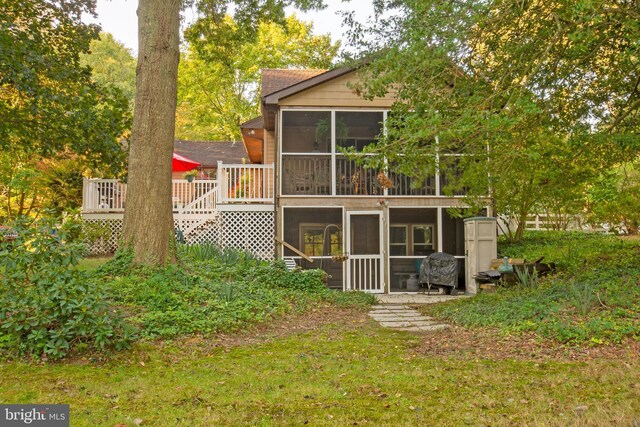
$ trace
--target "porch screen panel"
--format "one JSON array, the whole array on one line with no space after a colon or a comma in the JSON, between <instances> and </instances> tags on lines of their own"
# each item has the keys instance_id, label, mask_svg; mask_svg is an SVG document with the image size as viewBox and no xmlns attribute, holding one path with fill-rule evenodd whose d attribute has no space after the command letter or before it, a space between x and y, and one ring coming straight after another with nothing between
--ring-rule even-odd
<instances>
[{"instance_id":1,"label":"porch screen panel","mask_svg":"<svg viewBox=\"0 0 640 427\"><path fill-rule=\"evenodd\" d=\"M282 111L282 149L283 153L330 153L331 147L331 113L328 111Z\"/></svg>"},{"instance_id":2,"label":"porch screen panel","mask_svg":"<svg viewBox=\"0 0 640 427\"><path fill-rule=\"evenodd\" d=\"M366 146L375 142L378 137L382 134L383 124L383 112L352 112L338 111L336 114L336 146L345 148L349 147L354 148L358 151L362 151Z\"/></svg>"},{"instance_id":3,"label":"porch screen panel","mask_svg":"<svg viewBox=\"0 0 640 427\"><path fill-rule=\"evenodd\" d=\"M313 264L306 261L285 246L283 250L283 256L294 258L297 264L303 268L320 268L329 274L328 287L342 289L344 263L332 259L332 255L338 255L342 253L343 236L342 209L330 208L284 208L283 213L283 236L285 241L313 258Z\"/></svg>"},{"instance_id":4,"label":"porch screen panel","mask_svg":"<svg viewBox=\"0 0 640 427\"><path fill-rule=\"evenodd\" d=\"M361 152L367 146L376 142L378 137L382 135L384 117L382 112L338 111L335 114L335 126L336 150L339 154L341 149L354 149ZM376 178L377 174L376 170L364 168L345 156L338 155L336 159L336 180L337 184L336 195L379 195L383 193L383 189L378 184Z\"/></svg>"},{"instance_id":5,"label":"porch screen panel","mask_svg":"<svg viewBox=\"0 0 640 427\"><path fill-rule=\"evenodd\" d=\"M358 215L352 217L351 230L351 244L350 253L354 255L376 255L380 254L380 241L379 222L380 220L378 215Z\"/></svg>"}]
</instances>

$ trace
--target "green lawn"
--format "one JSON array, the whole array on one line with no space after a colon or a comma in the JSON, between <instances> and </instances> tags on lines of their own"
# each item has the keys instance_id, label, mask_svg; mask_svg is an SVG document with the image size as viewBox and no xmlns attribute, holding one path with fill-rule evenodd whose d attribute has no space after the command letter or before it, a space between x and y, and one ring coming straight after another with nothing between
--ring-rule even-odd
<instances>
[{"instance_id":1,"label":"green lawn","mask_svg":"<svg viewBox=\"0 0 640 427\"><path fill-rule=\"evenodd\" d=\"M138 345L133 352L123 354L101 366L82 360L71 364L39 365L13 363L0 366L0 401L15 403L70 403L72 426L112 426L119 424L134 426L138 417L146 425L210 426L215 425L426 425L559 425L630 425L640 417L640 362L634 356L604 360L561 361L491 360L460 355L428 356L421 351L422 336L408 333L383 330L372 322L353 323L347 317L344 322L326 324L312 331L256 343L236 346L207 346L199 340L190 348L185 341L174 345ZM362 313L354 312L354 319L362 319Z\"/></svg>"},{"instance_id":2,"label":"green lawn","mask_svg":"<svg viewBox=\"0 0 640 427\"><path fill-rule=\"evenodd\" d=\"M41 363L16 360L16 341L0 335L0 347L6 347L0 367L0 403L70 403L72 426L145 426L281 425L498 426L542 425L549 426L633 426L640 422L640 343L638 337L640 241L623 241L612 236L552 234L532 236L525 244L500 247L506 254L532 259L543 255L559 264L559 274L529 288L514 288L423 309L458 326L444 332L416 334L383 329L365 315L371 299L365 294L327 292L316 273L288 273L281 267L257 262L237 252L223 252L207 247L188 249L180 266L158 270L132 269L125 255L104 268L95 270L104 261L92 260L81 265L106 287L110 301L127 315L127 319L138 331L131 350L103 355L82 344L72 348L70 358L60 362ZM579 289L587 282L588 311L581 313L580 296L562 290ZM208 330L212 333L204 337L189 333Z\"/></svg>"},{"instance_id":3,"label":"green lawn","mask_svg":"<svg viewBox=\"0 0 640 427\"><path fill-rule=\"evenodd\" d=\"M78 266L80 270L90 271L96 269L107 262L113 258L110 256L105 256L103 257L99 257L85 258L81 260Z\"/></svg>"}]
</instances>

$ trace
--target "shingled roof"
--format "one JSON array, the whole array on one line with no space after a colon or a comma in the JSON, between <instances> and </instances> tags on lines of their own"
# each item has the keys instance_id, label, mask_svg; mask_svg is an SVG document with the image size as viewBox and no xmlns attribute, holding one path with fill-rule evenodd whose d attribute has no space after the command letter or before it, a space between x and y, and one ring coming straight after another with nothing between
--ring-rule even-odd
<instances>
[{"instance_id":1,"label":"shingled roof","mask_svg":"<svg viewBox=\"0 0 640 427\"><path fill-rule=\"evenodd\" d=\"M319 69L262 69L262 87L261 94L263 97L286 88L323 73L327 70Z\"/></svg>"},{"instance_id":2,"label":"shingled roof","mask_svg":"<svg viewBox=\"0 0 640 427\"><path fill-rule=\"evenodd\" d=\"M238 164L242 163L243 159L247 160L248 156L243 143L232 141L206 141L184 140L176 140L174 144L174 152L201 163L202 167L207 168L217 167L218 160L226 164Z\"/></svg>"}]
</instances>

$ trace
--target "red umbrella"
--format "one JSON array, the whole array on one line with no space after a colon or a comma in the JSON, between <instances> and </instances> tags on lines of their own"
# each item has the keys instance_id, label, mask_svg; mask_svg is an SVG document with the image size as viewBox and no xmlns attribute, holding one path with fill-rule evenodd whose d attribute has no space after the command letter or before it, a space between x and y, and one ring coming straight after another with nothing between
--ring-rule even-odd
<instances>
[{"instance_id":1,"label":"red umbrella","mask_svg":"<svg viewBox=\"0 0 640 427\"><path fill-rule=\"evenodd\" d=\"M201 164L197 162L186 157L180 155L174 152L172 160L172 170L175 172L183 172L191 170L201 166Z\"/></svg>"}]
</instances>

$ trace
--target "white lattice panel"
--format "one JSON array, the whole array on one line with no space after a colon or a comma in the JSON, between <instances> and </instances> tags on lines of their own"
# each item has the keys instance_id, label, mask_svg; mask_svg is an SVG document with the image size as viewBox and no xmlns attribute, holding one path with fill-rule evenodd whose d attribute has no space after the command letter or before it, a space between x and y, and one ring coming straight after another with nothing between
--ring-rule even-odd
<instances>
[{"instance_id":1,"label":"white lattice panel","mask_svg":"<svg viewBox=\"0 0 640 427\"><path fill-rule=\"evenodd\" d=\"M219 245L223 248L233 248L245 250L262 259L273 259L275 247L274 246L274 212L260 212L230 211L228 212L222 212L220 217L221 221L220 228Z\"/></svg>"},{"instance_id":2,"label":"white lattice panel","mask_svg":"<svg viewBox=\"0 0 640 427\"><path fill-rule=\"evenodd\" d=\"M234 212L220 212L218 216L203 223L184 236L185 243L189 245L208 243L214 243L223 248L232 248L245 250L262 259L274 259L274 212L250 212L244 211ZM92 255L115 253L122 230L122 219L85 219L84 224L95 224L99 227L106 227L105 236L89 244L89 250ZM189 228L202 220L183 220L182 225ZM174 223L176 229L180 227L180 222L176 219Z\"/></svg>"},{"instance_id":3,"label":"white lattice panel","mask_svg":"<svg viewBox=\"0 0 640 427\"><path fill-rule=\"evenodd\" d=\"M196 228L184 236L185 242L188 245L211 243L218 244L220 232L220 219L219 217L209 220ZM177 220L176 222L176 228L178 225Z\"/></svg>"},{"instance_id":4,"label":"white lattice panel","mask_svg":"<svg viewBox=\"0 0 640 427\"><path fill-rule=\"evenodd\" d=\"M83 226L88 227L97 227L101 228L97 230L94 228L88 232L95 231L104 231L103 235L95 239L91 242L87 242L90 255L99 255L115 253L117 249L117 245L121 235L122 229L122 219L85 219L83 222Z\"/></svg>"}]
</instances>

